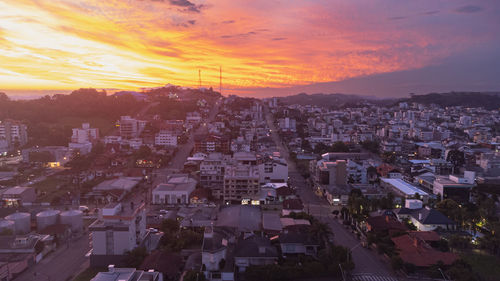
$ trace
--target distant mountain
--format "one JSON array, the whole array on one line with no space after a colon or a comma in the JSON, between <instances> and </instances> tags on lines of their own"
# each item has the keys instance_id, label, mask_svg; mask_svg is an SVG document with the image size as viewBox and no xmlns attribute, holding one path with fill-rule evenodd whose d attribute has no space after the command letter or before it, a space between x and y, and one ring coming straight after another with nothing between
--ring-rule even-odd
<instances>
[{"instance_id":1,"label":"distant mountain","mask_svg":"<svg viewBox=\"0 0 500 281\"><path fill-rule=\"evenodd\" d=\"M401 102L414 102L424 104L435 104L439 105L443 107L450 106L479 107L482 107L489 110L496 109L500 109L500 92L450 92L448 93L432 93L424 95L413 95L409 98L398 100Z\"/></svg>"},{"instance_id":2,"label":"distant mountain","mask_svg":"<svg viewBox=\"0 0 500 281\"><path fill-rule=\"evenodd\" d=\"M371 103L381 103L394 102L394 99L386 100L376 99L372 97L356 95L335 93L336 94L325 94L321 93L315 94L310 94L300 93L300 94L289 96L283 97L279 97L279 101L283 103L288 105L293 104L308 105L321 106L323 107L338 108L345 106L358 106L364 104L369 101Z\"/></svg>"}]
</instances>

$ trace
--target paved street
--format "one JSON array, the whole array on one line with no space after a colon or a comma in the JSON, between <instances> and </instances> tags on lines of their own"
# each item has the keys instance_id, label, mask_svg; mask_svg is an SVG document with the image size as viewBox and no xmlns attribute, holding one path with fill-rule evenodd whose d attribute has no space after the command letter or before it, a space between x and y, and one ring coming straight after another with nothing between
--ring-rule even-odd
<instances>
[{"instance_id":1,"label":"paved street","mask_svg":"<svg viewBox=\"0 0 500 281\"><path fill-rule=\"evenodd\" d=\"M186 144L180 145L178 146L178 150L175 154L169 165L165 168L159 169L154 172L155 176L153 187L157 184L166 181L166 177L170 174L178 170L182 170L185 162L190 153L194 146L194 135L205 133L207 129L203 124L204 123L212 122L215 118L218 113L219 109L219 102L218 100L211 110L207 120L202 123L198 128L190 133L189 138Z\"/></svg>"},{"instance_id":2,"label":"paved street","mask_svg":"<svg viewBox=\"0 0 500 281\"><path fill-rule=\"evenodd\" d=\"M308 185L295 165L289 158L289 153L282 143L273 121L272 116L266 106L265 110L267 122L272 132L271 136L278 147L279 152L285 157L289 165L289 172L290 182L293 187L297 188L297 193L300 197L305 205L306 211L313 215L323 222L328 224L331 228L334 234L336 244L352 249L352 255L355 266L353 273L359 276L371 275L375 275L385 279L378 280L391 280L394 276L391 269L389 269L389 265L381 261L379 255L370 250L364 248L360 246L360 241L347 229L335 219L331 212L333 209L325 199L316 195Z\"/></svg>"},{"instance_id":3,"label":"paved street","mask_svg":"<svg viewBox=\"0 0 500 281\"><path fill-rule=\"evenodd\" d=\"M89 266L89 259L84 255L90 250L89 243L88 234L85 234L75 241L71 241L69 248L65 245L59 247L56 251L51 253L43 259L37 264L28 269L16 278L13 280L18 281L65 281L70 280L81 271ZM35 276L35 272L38 274Z\"/></svg>"}]
</instances>

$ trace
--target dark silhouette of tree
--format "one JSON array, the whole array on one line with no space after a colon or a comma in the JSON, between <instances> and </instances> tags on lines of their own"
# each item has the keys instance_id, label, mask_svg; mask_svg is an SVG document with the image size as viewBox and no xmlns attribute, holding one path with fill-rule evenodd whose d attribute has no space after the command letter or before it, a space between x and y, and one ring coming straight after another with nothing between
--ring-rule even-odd
<instances>
[{"instance_id":1,"label":"dark silhouette of tree","mask_svg":"<svg viewBox=\"0 0 500 281\"><path fill-rule=\"evenodd\" d=\"M453 173L455 173L455 169L459 168L465 164L465 160L464 153L458 150L450 150L452 151L448 152L447 159L445 159L453 164Z\"/></svg>"}]
</instances>

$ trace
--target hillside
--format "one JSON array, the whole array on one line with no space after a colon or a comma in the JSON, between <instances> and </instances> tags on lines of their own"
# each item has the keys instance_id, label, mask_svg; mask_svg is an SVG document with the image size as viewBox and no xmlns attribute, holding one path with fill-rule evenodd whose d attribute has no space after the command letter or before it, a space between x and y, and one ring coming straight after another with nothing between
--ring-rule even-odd
<instances>
[{"instance_id":1,"label":"hillside","mask_svg":"<svg viewBox=\"0 0 500 281\"><path fill-rule=\"evenodd\" d=\"M278 98L280 102L287 105L294 104L306 105L310 105L334 108L339 108L347 106L355 107L363 104L368 101L371 103L381 104L385 103L390 100L380 100L369 97L354 95L341 94L337 93L333 94L325 94L321 93L317 94L310 94L300 93L300 94Z\"/></svg>"},{"instance_id":2,"label":"hillside","mask_svg":"<svg viewBox=\"0 0 500 281\"><path fill-rule=\"evenodd\" d=\"M401 99L400 102L414 102L424 104L435 104L439 105L443 107L450 106L479 107L482 107L489 110L496 109L500 109L500 93L496 92L452 92L448 93L432 93L424 95L413 95L409 98Z\"/></svg>"}]
</instances>

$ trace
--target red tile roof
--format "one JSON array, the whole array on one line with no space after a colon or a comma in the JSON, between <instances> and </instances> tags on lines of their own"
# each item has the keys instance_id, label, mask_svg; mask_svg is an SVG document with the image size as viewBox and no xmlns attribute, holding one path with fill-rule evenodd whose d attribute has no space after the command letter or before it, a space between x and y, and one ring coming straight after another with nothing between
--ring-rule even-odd
<instances>
[{"instance_id":1,"label":"red tile roof","mask_svg":"<svg viewBox=\"0 0 500 281\"><path fill-rule=\"evenodd\" d=\"M434 231L411 231L408 233L412 238L416 238L427 242L431 241L440 241L441 238L439 234Z\"/></svg>"},{"instance_id":2,"label":"red tile roof","mask_svg":"<svg viewBox=\"0 0 500 281\"><path fill-rule=\"evenodd\" d=\"M446 265L450 265L459 258L456 254L448 252L441 252L432 248L432 247L423 241L417 238L413 238L408 235L402 235L402 236L391 238L399 252L400 257L404 262L413 264L419 267L426 267L434 265L441 261Z\"/></svg>"}]
</instances>

